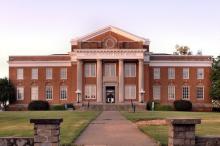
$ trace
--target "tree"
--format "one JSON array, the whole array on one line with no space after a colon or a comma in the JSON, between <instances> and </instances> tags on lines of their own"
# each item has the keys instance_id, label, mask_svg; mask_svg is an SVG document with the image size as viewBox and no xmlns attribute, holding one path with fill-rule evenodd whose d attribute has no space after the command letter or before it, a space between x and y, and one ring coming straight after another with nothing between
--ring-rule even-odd
<instances>
[{"instance_id":1,"label":"tree","mask_svg":"<svg viewBox=\"0 0 220 146\"><path fill-rule=\"evenodd\" d=\"M191 52L189 47L187 46L181 46L177 45L175 46L176 52L173 53L176 55L192 55L192 52Z\"/></svg>"},{"instance_id":2,"label":"tree","mask_svg":"<svg viewBox=\"0 0 220 146\"><path fill-rule=\"evenodd\" d=\"M212 69L211 78L211 83L210 96L211 96L213 100L220 100L220 56L216 57L218 58L213 59Z\"/></svg>"},{"instance_id":3,"label":"tree","mask_svg":"<svg viewBox=\"0 0 220 146\"><path fill-rule=\"evenodd\" d=\"M3 109L5 109L7 105L8 101L10 103L12 103L16 101L16 98L15 89L12 83L6 78L2 78L1 80L0 78L0 105L4 106L3 107Z\"/></svg>"}]
</instances>

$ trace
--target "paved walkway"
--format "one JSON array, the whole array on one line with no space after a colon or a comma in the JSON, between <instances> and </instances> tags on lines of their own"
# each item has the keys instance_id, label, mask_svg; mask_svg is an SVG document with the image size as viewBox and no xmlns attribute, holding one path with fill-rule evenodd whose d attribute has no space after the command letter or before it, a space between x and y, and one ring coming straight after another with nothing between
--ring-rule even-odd
<instances>
[{"instance_id":1,"label":"paved walkway","mask_svg":"<svg viewBox=\"0 0 220 146\"><path fill-rule=\"evenodd\" d=\"M131 122L127 120L117 111L103 111L97 118L97 119L92 122L75 142L76 145L95 146L156 146L156 145L152 139L151 139L140 131L139 130L134 123Z\"/></svg>"}]
</instances>

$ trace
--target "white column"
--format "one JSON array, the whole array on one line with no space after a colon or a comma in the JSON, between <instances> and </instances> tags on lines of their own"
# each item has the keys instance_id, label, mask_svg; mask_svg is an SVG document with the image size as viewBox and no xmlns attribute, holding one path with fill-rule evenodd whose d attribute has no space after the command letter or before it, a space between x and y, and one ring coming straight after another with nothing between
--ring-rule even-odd
<instances>
[{"instance_id":1,"label":"white column","mask_svg":"<svg viewBox=\"0 0 220 146\"><path fill-rule=\"evenodd\" d=\"M139 74L138 78L139 92L139 102L143 101L144 99L143 100L144 92L144 64L143 59L139 59Z\"/></svg>"},{"instance_id":2,"label":"white column","mask_svg":"<svg viewBox=\"0 0 220 146\"><path fill-rule=\"evenodd\" d=\"M81 60L77 60L77 92L80 93L81 93L81 96L81 97L78 98L80 98L79 101L80 101L83 99L81 98L82 96L82 61Z\"/></svg>"},{"instance_id":3,"label":"white column","mask_svg":"<svg viewBox=\"0 0 220 146\"><path fill-rule=\"evenodd\" d=\"M102 102L102 61L103 60L99 59L97 61L97 70L96 74L97 76L96 75L97 83L97 102Z\"/></svg>"},{"instance_id":4,"label":"white column","mask_svg":"<svg viewBox=\"0 0 220 146\"><path fill-rule=\"evenodd\" d=\"M123 102L124 100L124 62L121 58L119 61L119 102Z\"/></svg>"}]
</instances>

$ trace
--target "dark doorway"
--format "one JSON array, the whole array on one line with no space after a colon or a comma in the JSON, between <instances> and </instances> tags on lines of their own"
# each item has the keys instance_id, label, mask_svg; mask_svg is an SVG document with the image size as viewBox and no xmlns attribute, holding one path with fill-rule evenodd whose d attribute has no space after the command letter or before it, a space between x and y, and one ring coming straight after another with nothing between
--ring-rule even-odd
<instances>
[{"instance_id":1,"label":"dark doorway","mask_svg":"<svg viewBox=\"0 0 220 146\"><path fill-rule=\"evenodd\" d=\"M107 86L106 89L106 103L115 103L115 86Z\"/></svg>"}]
</instances>

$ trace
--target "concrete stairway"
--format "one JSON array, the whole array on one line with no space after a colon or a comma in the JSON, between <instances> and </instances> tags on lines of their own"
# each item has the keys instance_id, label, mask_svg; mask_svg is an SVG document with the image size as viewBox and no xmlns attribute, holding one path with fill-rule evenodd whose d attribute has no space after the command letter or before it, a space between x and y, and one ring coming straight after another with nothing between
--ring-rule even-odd
<instances>
[{"instance_id":1,"label":"concrete stairway","mask_svg":"<svg viewBox=\"0 0 220 146\"><path fill-rule=\"evenodd\" d=\"M76 109L83 110L87 110L104 111L133 111L133 109L130 103L109 103L111 104L103 103L91 103L86 102L77 106L79 107ZM141 103L134 103L136 107L136 110L145 110L145 105L147 104Z\"/></svg>"}]
</instances>

